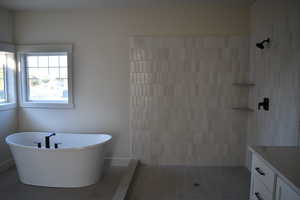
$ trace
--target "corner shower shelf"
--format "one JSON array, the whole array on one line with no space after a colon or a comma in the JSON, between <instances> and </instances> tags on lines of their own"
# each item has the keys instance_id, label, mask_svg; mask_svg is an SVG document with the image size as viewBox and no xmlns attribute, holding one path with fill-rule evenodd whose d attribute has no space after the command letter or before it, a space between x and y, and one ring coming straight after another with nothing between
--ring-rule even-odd
<instances>
[{"instance_id":1,"label":"corner shower shelf","mask_svg":"<svg viewBox=\"0 0 300 200\"><path fill-rule=\"evenodd\" d=\"M252 87L256 85L254 83L240 82L236 82L232 84L235 86L246 87Z\"/></svg>"},{"instance_id":2,"label":"corner shower shelf","mask_svg":"<svg viewBox=\"0 0 300 200\"><path fill-rule=\"evenodd\" d=\"M231 109L235 110L240 111L253 112L254 110L250 108L246 107L234 107Z\"/></svg>"}]
</instances>

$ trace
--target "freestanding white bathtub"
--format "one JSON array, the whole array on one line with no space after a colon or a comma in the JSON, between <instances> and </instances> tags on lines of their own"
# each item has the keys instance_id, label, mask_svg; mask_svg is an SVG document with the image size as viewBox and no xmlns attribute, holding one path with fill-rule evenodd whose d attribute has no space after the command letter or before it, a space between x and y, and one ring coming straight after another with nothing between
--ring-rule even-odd
<instances>
[{"instance_id":1,"label":"freestanding white bathtub","mask_svg":"<svg viewBox=\"0 0 300 200\"><path fill-rule=\"evenodd\" d=\"M111 139L111 136L106 134L82 134L60 133L56 133L56 135L50 138L50 148L45 148L45 136L51 135L50 133L40 132L25 132L21 133L16 133L6 137L6 142L9 146L13 155L21 182L32 185L51 187L62 187L66 188L81 187L87 186L96 183L102 175L102 171L104 158L104 144ZM60 143L57 149L53 148L55 143ZM40 149L36 143L41 142L42 147Z\"/></svg>"}]
</instances>

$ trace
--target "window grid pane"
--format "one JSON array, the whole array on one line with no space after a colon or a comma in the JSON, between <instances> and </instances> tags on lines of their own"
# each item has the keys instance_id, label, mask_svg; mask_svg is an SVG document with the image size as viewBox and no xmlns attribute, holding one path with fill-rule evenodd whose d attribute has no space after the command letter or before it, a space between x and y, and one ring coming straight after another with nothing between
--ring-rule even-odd
<instances>
[{"instance_id":1,"label":"window grid pane","mask_svg":"<svg viewBox=\"0 0 300 200\"><path fill-rule=\"evenodd\" d=\"M0 53L0 103L6 103L8 99L7 100L7 96L6 79L6 71L7 59L5 53L1 52Z\"/></svg>"},{"instance_id":2,"label":"window grid pane","mask_svg":"<svg viewBox=\"0 0 300 200\"><path fill-rule=\"evenodd\" d=\"M28 92L27 97L29 101L68 101L68 69L66 65L67 55L66 53L62 55L62 54L55 55L51 54L47 55L43 54L43 55L26 56L27 61L26 74ZM32 64L36 59L37 61L37 65Z\"/></svg>"}]
</instances>

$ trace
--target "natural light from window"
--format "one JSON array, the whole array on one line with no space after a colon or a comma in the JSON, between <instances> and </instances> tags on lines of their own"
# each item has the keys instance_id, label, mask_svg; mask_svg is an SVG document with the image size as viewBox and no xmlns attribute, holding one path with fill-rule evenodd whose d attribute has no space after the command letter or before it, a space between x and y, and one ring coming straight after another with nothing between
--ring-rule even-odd
<instances>
[{"instance_id":1,"label":"natural light from window","mask_svg":"<svg viewBox=\"0 0 300 200\"><path fill-rule=\"evenodd\" d=\"M7 84L6 80L7 64L7 58L5 52L0 52L0 104L3 103L7 103Z\"/></svg>"},{"instance_id":2,"label":"natural light from window","mask_svg":"<svg viewBox=\"0 0 300 200\"><path fill-rule=\"evenodd\" d=\"M67 53L46 53L42 54L28 54L25 56L26 62L26 66L27 96L27 101L36 101L63 102L68 102L68 58Z\"/></svg>"}]
</instances>

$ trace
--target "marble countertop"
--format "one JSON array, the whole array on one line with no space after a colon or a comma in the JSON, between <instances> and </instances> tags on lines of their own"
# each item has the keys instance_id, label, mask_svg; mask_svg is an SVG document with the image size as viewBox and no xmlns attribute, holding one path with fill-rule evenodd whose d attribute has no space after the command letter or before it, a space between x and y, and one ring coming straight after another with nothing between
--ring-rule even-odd
<instances>
[{"instance_id":1,"label":"marble countertop","mask_svg":"<svg viewBox=\"0 0 300 200\"><path fill-rule=\"evenodd\" d=\"M266 164L279 176L288 184L299 194L300 194L300 148L294 147L290 147L256 146L248 146L249 150L256 155L265 161Z\"/></svg>"}]
</instances>

